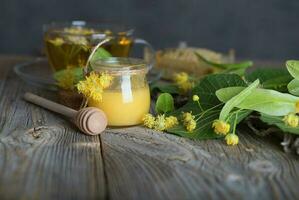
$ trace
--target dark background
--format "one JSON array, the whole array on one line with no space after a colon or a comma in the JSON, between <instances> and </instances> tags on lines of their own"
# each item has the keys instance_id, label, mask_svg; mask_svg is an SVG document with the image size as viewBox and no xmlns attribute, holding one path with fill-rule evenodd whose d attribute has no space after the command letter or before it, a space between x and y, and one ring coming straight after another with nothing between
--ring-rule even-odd
<instances>
[{"instance_id":1,"label":"dark background","mask_svg":"<svg viewBox=\"0 0 299 200\"><path fill-rule=\"evenodd\" d=\"M136 28L136 35L144 38L153 44L156 49L176 46L179 41L186 41L189 45L208 48L226 53L231 47L236 50L237 57L244 58L281 60L299 58L299 0L293 0L72 0L49 0L45 1L39 0L0 0L0 54L36 54L42 45L42 24L54 21L61 21L78 19L87 20L108 20L130 25Z\"/></svg>"}]
</instances>

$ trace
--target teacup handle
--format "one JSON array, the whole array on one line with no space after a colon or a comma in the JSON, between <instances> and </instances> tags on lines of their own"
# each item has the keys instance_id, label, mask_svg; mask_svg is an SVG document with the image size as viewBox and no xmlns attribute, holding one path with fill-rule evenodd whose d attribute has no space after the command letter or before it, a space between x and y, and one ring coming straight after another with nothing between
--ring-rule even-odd
<instances>
[{"instance_id":1,"label":"teacup handle","mask_svg":"<svg viewBox=\"0 0 299 200\"><path fill-rule=\"evenodd\" d=\"M153 47L150 43L145 40L141 38L135 38L133 41L134 44L138 44L143 45L148 48L149 52L149 56L148 58L144 58L149 62L149 70L152 69L155 63L155 51Z\"/></svg>"}]
</instances>

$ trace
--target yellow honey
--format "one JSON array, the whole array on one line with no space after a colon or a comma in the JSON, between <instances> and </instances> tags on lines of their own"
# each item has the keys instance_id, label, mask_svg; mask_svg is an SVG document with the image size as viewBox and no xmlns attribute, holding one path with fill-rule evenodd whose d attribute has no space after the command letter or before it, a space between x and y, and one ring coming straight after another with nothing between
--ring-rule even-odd
<instances>
[{"instance_id":1,"label":"yellow honey","mask_svg":"<svg viewBox=\"0 0 299 200\"><path fill-rule=\"evenodd\" d=\"M94 102L90 101L89 106L95 107L99 108L104 111L108 119L108 125L113 126L127 126L140 124L142 122L142 118L145 114L149 112L150 104L150 94L148 86L143 88L137 88L127 92L123 91L112 91L108 90L103 92L102 102Z\"/></svg>"}]
</instances>

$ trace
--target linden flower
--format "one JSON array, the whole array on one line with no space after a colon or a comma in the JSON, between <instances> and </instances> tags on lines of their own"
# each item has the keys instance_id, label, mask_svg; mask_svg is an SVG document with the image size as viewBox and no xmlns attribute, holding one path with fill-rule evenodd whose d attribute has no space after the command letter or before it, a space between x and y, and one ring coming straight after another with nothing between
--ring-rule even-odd
<instances>
[{"instance_id":1,"label":"linden flower","mask_svg":"<svg viewBox=\"0 0 299 200\"><path fill-rule=\"evenodd\" d=\"M298 126L299 122L299 118L296 114L292 113L289 114L283 118L283 120L287 126L294 127L294 128Z\"/></svg>"},{"instance_id":2,"label":"linden flower","mask_svg":"<svg viewBox=\"0 0 299 200\"><path fill-rule=\"evenodd\" d=\"M176 125L178 125L178 119L177 118L173 116L168 116L170 117L166 117L165 120L165 128L167 129L171 128Z\"/></svg>"},{"instance_id":3,"label":"linden flower","mask_svg":"<svg viewBox=\"0 0 299 200\"><path fill-rule=\"evenodd\" d=\"M189 132L193 131L196 127L196 123L195 119L194 121L195 117L196 116L192 115L192 112L187 112L183 113L183 119L184 125Z\"/></svg>"},{"instance_id":4,"label":"linden flower","mask_svg":"<svg viewBox=\"0 0 299 200\"><path fill-rule=\"evenodd\" d=\"M107 88L111 85L113 78L112 76L111 76L106 73L102 73L100 79L100 84L102 85L103 89Z\"/></svg>"},{"instance_id":5,"label":"linden flower","mask_svg":"<svg viewBox=\"0 0 299 200\"><path fill-rule=\"evenodd\" d=\"M239 137L235 134L228 134L228 136L227 134L225 138L227 145L237 145L239 142Z\"/></svg>"},{"instance_id":6,"label":"linden flower","mask_svg":"<svg viewBox=\"0 0 299 200\"><path fill-rule=\"evenodd\" d=\"M179 84L178 83L178 87L181 89L183 93L185 93L189 91L193 88L193 83L189 81L185 81L187 82L183 82Z\"/></svg>"},{"instance_id":7,"label":"linden flower","mask_svg":"<svg viewBox=\"0 0 299 200\"><path fill-rule=\"evenodd\" d=\"M112 77L109 75L105 73L102 73L101 77L98 73L92 72L86 78L84 81L80 81L77 85L78 92L82 94L87 98L89 98L97 102L98 102L102 101L102 97L103 89L108 88L112 81Z\"/></svg>"},{"instance_id":8,"label":"linden flower","mask_svg":"<svg viewBox=\"0 0 299 200\"><path fill-rule=\"evenodd\" d=\"M198 100L199 102L199 96L197 95L193 95L193 99L192 97L193 101L197 102Z\"/></svg>"},{"instance_id":9,"label":"linden flower","mask_svg":"<svg viewBox=\"0 0 299 200\"><path fill-rule=\"evenodd\" d=\"M69 42L74 44L86 46L88 45L88 41L87 41L86 37L80 36L70 35L66 35L67 42L68 40Z\"/></svg>"},{"instance_id":10,"label":"linden flower","mask_svg":"<svg viewBox=\"0 0 299 200\"><path fill-rule=\"evenodd\" d=\"M67 70L64 76L58 80L57 81L57 85L61 88L67 90L72 90L74 86L75 78L74 74L70 71L72 70Z\"/></svg>"},{"instance_id":11,"label":"linden flower","mask_svg":"<svg viewBox=\"0 0 299 200\"><path fill-rule=\"evenodd\" d=\"M186 122L194 120L195 116L191 114L193 113L191 112L183 112L183 121Z\"/></svg>"},{"instance_id":12,"label":"linden flower","mask_svg":"<svg viewBox=\"0 0 299 200\"><path fill-rule=\"evenodd\" d=\"M225 135L229 132L230 128L230 124L227 123L223 121L219 120L215 120L212 125L212 128L214 128L214 131L216 134Z\"/></svg>"},{"instance_id":13,"label":"linden flower","mask_svg":"<svg viewBox=\"0 0 299 200\"><path fill-rule=\"evenodd\" d=\"M155 130L162 131L166 129L166 125L165 122L166 124L165 116L163 115L158 115L156 118L154 128Z\"/></svg>"},{"instance_id":14,"label":"linden flower","mask_svg":"<svg viewBox=\"0 0 299 200\"><path fill-rule=\"evenodd\" d=\"M174 76L174 80L176 83L180 83L187 82L189 79L189 77L187 73L183 72L179 73L176 73Z\"/></svg>"},{"instance_id":15,"label":"linden flower","mask_svg":"<svg viewBox=\"0 0 299 200\"><path fill-rule=\"evenodd\" d=\"M148 113L147 115L146 113L142 119L144 126L148 127L149 128L153 128L155 124L155 117Z\"/></svg>"},{"instance_id":16,"label":"linden flower","mask_svg":"<svg viewBox=\"0 0 299 200\"><path fill-rule=\"evenodd\" d=\"M182 91L182 92L186 93L187 92L193 88L193 84L189 79L189 77L187 73L183 72L179 73L176 73L174 76L174 81Z\"/></svg>"},{"instance_id":17,"label":"linden flower","mask_svg":"<svg viewBox=\"0 0 299 200\"><path fill-rule=\"evenodd\" d=\"M190 120L192 121L188 121L188 122L184 124L187 130L187 131L192 132L196 127L196 121L194 120Z\"/></svg>"},{"instance_id":18,"label":"linden flower","mask_svg":"<svg viewBox=\"0 0 299 200\"><path fill-rule=\"evenodd\" d=\"M65 41L61 38L58 37L52 40L49 40L50 43L54 44L54 46L59 46L63 44L64 42Z\"/></svg>"},{"instance_id":19,"label":"linden flower","mask_svg":"<svg viewBox=\"0 0 299 200\"><path fill-rule=\"evenodd\" d=\"M86 35L95 33L96 32L92 29L77 27L73 27L69 28L64 28L63 32L64 31L66 33L72 34L75 35Z\"/></svg>"},{"instance_id":20,"label":"linden flower","mask_svg":"<svg viewBox=\"0 0 299 200\"><path fill-rule=\"evenodd\" d=\"M297 113L299 113L299 102L298 100L295 104L296 112Z\"/></svg>"}]
</instances>

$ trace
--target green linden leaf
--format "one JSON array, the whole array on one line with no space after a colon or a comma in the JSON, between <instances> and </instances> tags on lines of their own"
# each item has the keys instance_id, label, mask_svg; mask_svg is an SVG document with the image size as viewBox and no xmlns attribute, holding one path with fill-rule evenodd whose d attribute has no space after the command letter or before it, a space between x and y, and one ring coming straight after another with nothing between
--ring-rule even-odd
<instances>
[{"instance_id":1,"label":"green linden leaf","mask_svg":"<svg viewBox=\"0 0 299 200\"><path fill-rule=\"evenodd\" d=\"M172 96L170 95L172 94L167 93L164 93L160 94L156 102L156 104L155 109L157 113L162 114L160 113L164 114L170 112L174 110L174 101Z\"/></svg>"},{"instance_id":2,"label":"green linden leaf","mask_svg":"<svg viewBox=\"0 0 299 200\"><path fill-rule=\"evenodd\" d=\"M151 91L159 91L165 93L175 94L179 94L179 90L180 91L178 87L174 84L159 83L155 83L150 85Z\"/></svg>"},{"instance_id":3,"label":"green linden leaf","mask_svg":"<svg viewBox=\"0 0 299 200\"><path fill-rule=\"evenodd\" d=\"M223 102L219 101L216 95L216 91L222 88L238 86L246 87L247 85L241 77L235 74L214 74L206 76L194 87L192 91L192 95L199 95L201 104L204 109L210 108L214 106L222 103ZM190 99L189 103L195 107L198 108L197 104Z\"/></svg>"},{"instance_id":4,"label":"green linden leaf","mask_svg":"<svg viewBox=\"0 0 299 200\"><path fill-rule=\"evenodd\" d=\"M195 53L196 56L201 60L209 65L222 69L231 69L229 70L236 69L245 69L253 65L253 62L251 61L246 61L239 63L224 63L226 64L222 63L217 63L210 61L206 59L198 53Z\"/></svg>"},{"instance_id":5,"label":"green linden leaf","mask_svg":"<svg viewBox=\"0 0 299 200\"><path fill-rule=\"evenodd\" d=\"M292 80L292 77L285 68L259 68L250 73L245 73L245 78L248 82L252 82L256 80L257 79L259 79L264 89L274 89L281 92L287 92L287 87L288 83Z\"/></svg>"},{"instance_id":6,"label":"green linden leaf","mask_svg":"<svg viewBox=\"0 0 299 200\"><path fill-rule=\"evenodd\" d=\"M268 125L272 125L276 126L282 130L284 132L299 135L299 127L294 128L294 127L287 126L283 121L283 117L273 116L272 116L265 114L261 114L260 118L261 120L262 121L268 124Z\"/></svg>"},{"instance_id":7,"label":"green linden leaf","mask_svg":"<svg viewBox=\"0 0 299 200\"><path fill-rule=\"evenodd\" d=\"M260 83L258 79L255 81L246 88L240 92L240 93L231 98L230 100L226 102L220 113L219 118L220 120L225 121L226 121L229 116L230 112L236 107L240 104L252 93L254 89L258 87L259 83Z\"/></svg>"},{"instance_id":8,"label":"green linden leaf","mask_svg":"<svg viewBox=\"0 0 299 200\"><path fill-rule=\"evenodd\" d=\"M289 72L295 79L299 79L299 60L288 60L286 63L287 68Z\"/></svg>"},{"instance_id":9,"label":"green linden leaf","mask_svg":"<svg viewBox=\"0 0 299 200\"><path fill-rule=\"evenodd\" d=\"M183 137L200 140L211 139L223 138L225 136L216 134L212 128L212 124L214 120L218 119L221 109L216 109L212 111L210 111L205 113L202 118L195 123L197 123L196 128L194 131L190 132L187 131L185 127L181 124L172 128L167 130L167 132ZM251 113L253 111L247 110L242 110L238 112L238 117L237 124L239 123ZM236 114L233 114L228 122L233 125Z\"/></svg>"},{"instance_id":10,"label":"green linden leaf","mask_svg":"<svg viewBox=\"0 0 299 200\"><path fill-rule=\"evenodd\" d=\"M76 68L60 70L56 72L53 74L53 78L57 81L61 80L62 79L66 76L67 73L71 73L75 78L75 83L78 83L79 81L84 79L83 70L83 68L82 67L78 67Z\"/></svg>"},{"instance_id":11,"label":"green linden leaf","mask_svg":"<svg viewBox=\"0 0 299 200\"><path fill-rule=\"evenodd\" d=\"M298 96L299 96L299 80L295 79L294 79L288 84L287 88L288 86L288 91L292 94Z\"/></svg>"},{"instance_id":12,"label":"green linden leaf","mask_svg":"<svg viewBox=\"0 0 299 200\"><path fill-rule=\"evenodd\" d=\"M108 51L103 48L99 47L93 55L90 61L91 62L93 62L99 59L103 59L108 58L112 56Z\"/></svg>"},{"instance_id":13,"label":"green linden leaf","mask_svg":"<svg viewBox=\"0 0 299 200\"><path fill-rule=\"evenodd\" d=\"M246 87L246 83L242 79L241 77L235 74L213 74L205 77L195 86L192 92L193 95L198 95L200 98L200 103L204 111L202 112L199 107L197 103L190 98L189 102L181 108L174 111L169 114L173 115L179 118L180 120L182 112L189 112L191 111L193 115L202 116L196 123L197 123L196 129L192 132L188 132L185 127L181 124L166 131L167 132L184 137L201 140L204 139L211 139L220 138L224 137L213 132L212 125L214 120L218 119L223 103L219 101L215 93L219 89L226 87L239 86ZM252 112L248 110L243 110L238 113L238 117L237 124L241 121ZM233 115L230 120L231 125L234 119L234 115ZM211 109L208 111L206 110Z\"/></svg>"},{"instance_id":14,"label":"green linden leaf","mask_svg":"<svg viewBox=\"0 0 299 200\"><path fill-rule=\"evenodd\" d=\"M248 96L240 103L236 107L243 109L248 109L257 111L266 114L273 116L282 116L286 115L291 112L295 112L296 108L295 107L295 102L299 101L299 97L294 96L286 93L281 93L277 91L273 90L265 89L254 89L252 93ZM235 96L242 92L246 88L242 87L230 87L228 88L224 88L217 91L216 94L219 100L223 102L227 102Z\"/></svg>"}]
</instances>

